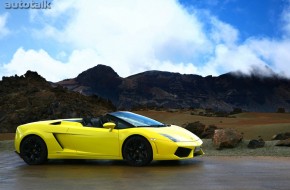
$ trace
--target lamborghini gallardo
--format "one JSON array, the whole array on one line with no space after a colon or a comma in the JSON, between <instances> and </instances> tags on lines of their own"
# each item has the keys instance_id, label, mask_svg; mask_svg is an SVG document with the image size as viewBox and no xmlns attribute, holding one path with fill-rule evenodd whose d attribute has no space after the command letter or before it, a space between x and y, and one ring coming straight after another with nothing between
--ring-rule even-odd
<instances>
[{"instance_id":1,"label":"lamborghini gallardo","mask_svg":"<svg viewBox=\"0 0 290 190\"><path fill-rule=\"evenodd\" d=\"M189 159L204 154L202 148L202 140L192 133L181 127L165 124L144 116L129 112L119 111L110 113L97 117L85 118L63 119L34 122L18 126L16 131L15 140L15 150L26 163L30 165L35 165L44 163L49 159L95 159L118 160L125 160L129 165L138 166L148 165L153 160L176 160Z\"/></svg>"}]
</instances>

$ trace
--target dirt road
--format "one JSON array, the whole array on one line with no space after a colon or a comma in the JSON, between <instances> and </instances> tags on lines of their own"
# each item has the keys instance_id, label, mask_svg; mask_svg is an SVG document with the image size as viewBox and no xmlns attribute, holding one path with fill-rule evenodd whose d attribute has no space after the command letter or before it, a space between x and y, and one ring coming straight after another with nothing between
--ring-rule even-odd
<instances>
[{"instance_id":1,"label":"dirt road","mask_svg":"<svg viewBox=\"0 0 290 190\"><path fill-rule=\"evenodd\" d=\"M24 190L37 189L41 190L52 189L63 189L74 190L83 189L87 190L94 189L108 189L121 190L130 189L134 190L145 189L149 189L153 190L158 189L174 190L179 189L218 190L252 190L257 189L261 190L266 189L289 190L290 184L290 159L285 157L276 158L274 157L202 157L186 161L174 162L153 162L149 167L133 167L127 166L123 161L52 161L40 166L27 166L14 152L2 150L0 153L0 190Z\"/></svg>"}]
</instances>

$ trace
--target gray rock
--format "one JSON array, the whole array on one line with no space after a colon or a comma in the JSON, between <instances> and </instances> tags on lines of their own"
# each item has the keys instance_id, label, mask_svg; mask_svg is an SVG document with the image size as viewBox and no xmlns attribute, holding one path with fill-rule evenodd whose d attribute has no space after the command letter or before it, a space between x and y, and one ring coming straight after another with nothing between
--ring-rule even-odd
<instances>
[{"instance_id":1,"label":"gray rock","mask_svg":"<svg viewBox=\"0 0 290 190\"><path fill-rule=\"evenodd\" d=\"M257 139L250 140L250 141L247 147L252 149L261 148L265 146L265 141L264 140L260 138L260 139L257 140Z\"/></svg>"}]
</instances>

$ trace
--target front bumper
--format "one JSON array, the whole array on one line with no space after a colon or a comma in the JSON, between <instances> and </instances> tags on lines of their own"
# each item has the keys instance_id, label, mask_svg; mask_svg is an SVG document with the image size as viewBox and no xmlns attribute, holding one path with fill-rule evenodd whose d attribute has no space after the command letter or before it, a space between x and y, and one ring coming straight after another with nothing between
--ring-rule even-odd
<instances>
[{"instance_id":1,"label":"front bumper","mask_svg":"<svg viewBox=\"0 0 290 190\"><path fill-rule=\"evenodd\" d=\"M153 157L154 160L176 160L189 159L194 157L203 155L204 153L201 146L202 145L202 141L188 142L181 142L161 141L157 141L159 140L155 141L154 142L156 148L156 152Z\"/></svg>"},{"instance_id":2,"label":"front bumper","mask_svg":"<svg viewBox=\"0 0 290 190\"><path fill-rule=\"evenodd\" d=\"M204 155L204 153L201 147L196 147L194 150L194 157Z\"/></svg>"}]
</instances>

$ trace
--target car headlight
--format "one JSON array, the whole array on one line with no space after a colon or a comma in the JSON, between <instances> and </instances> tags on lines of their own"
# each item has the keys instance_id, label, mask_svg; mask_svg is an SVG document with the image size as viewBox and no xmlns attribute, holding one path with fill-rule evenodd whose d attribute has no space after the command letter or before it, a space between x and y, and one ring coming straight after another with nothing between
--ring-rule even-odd
<instances>
[{"instance_id":1,"label":"car headlight","mask_svg":"<svg viewBox=\"0 0 290 190\"><path fill-rule=\"evenodd\" d=\"M167 134L159 134L169 139L174 142L178 142L179 140Z\"/></svg>"}]
</instances>

